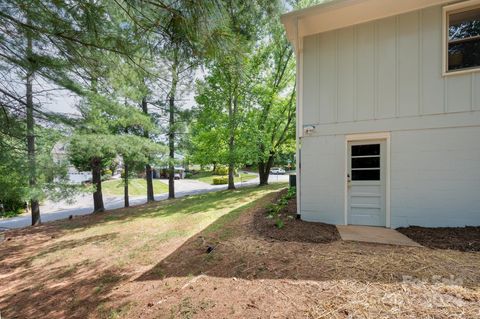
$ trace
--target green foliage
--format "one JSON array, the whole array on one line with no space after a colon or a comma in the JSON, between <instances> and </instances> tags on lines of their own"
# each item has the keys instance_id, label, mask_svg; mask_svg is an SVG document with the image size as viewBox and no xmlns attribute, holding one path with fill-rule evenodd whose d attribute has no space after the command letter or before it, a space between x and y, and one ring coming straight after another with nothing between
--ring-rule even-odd
<instances>
[{"instance_id":1,"label":"green foliage","mask_svg":"<svg viewBox=\"0 0 480 319\"><path fill-rule=\"evenodd\" d=\"M0 112L0 204L3 204L5 210L14 212L23 207L28 195L28 177L24 171L28 171L25 156L25 143L15 136L23 134L23 126L19 119L12 117L9 118Z\"/></svg>"},{"instance_id":2,"label":"green foliage","mask_svg":"<svg viewBox=\"0 0 480 319\"><path fill-rule=\"evenodd\" d=\"M284 198L287 200L287 201L296 197L296 187L289 187L289 188L287 192L287 193Z\"/></svg>"},{"instance_id":3,"label":"green foliage","mask_svg":"<svg viewBox=\"0 0 480 319\"><path fill-rule=\"evenodd\" d=\"M3 213L0 212L0 217L6 218L10 218L15 217L23 213L23 209L18 208L18 209L7 211L6 211Z\"/></svg>"},{"instance_id":4,"label":"green foliage","mask_svg":"<svg viewBox=\"0 0 480 319\"><path fill-rule=\"evenodd\" d=\"M161 144L167 135L172 139L171 148L190 148L195 161L200 164L216 163L238 167L244 163L257 161L261 154L268 154L269 139L261 135L268 131L256 127L259 106L267 105L268 97L273 95L274 105L285 105L286 90L272 91L258 79L273 78L261 69L285 58L273 46L264 25L279 14L279 1L188 1L146 2L139 6L137 1L14 0L0 3L0 50L2 54L0 65L4 83L16 83L0 87L0 175L0 202L11 207L21 207L26 200L68 197L78 190L66 181L67 161L54 161L50 152L56 142L67 139L68 160L81 171L92 169L92 163L100 162L101 169L114 171L120 156L132 174L147 163L165 161L165 148ZM36 160L27 166L25 118L26 101L24 92L26 75L34 75L33 116L39 125L35 125ZM49 100L42 86L47 89L65 89L77 96L79 117L47 112L40 101ZM197 66L203 62L208 70L206 78L197 84L197 108L192 112L181 109L184 93L188 92ZM141 103L156 110L146 115L137 107ZM266 152L254 150L261 139L266 148ZM28 174L36 178L35 186L28 187ZM174 114L166 126L165 113ZM287 143L283 143L275 151L280 153ZM196 116L193 125L189 125L191 114ZM278 111L274 118L281 118L282 112Z\"/></svg>"},{"instance_id":5,"label":"green foliage","mask_svg":"<svg viewBox=\"0 0 480 319\"><path fill-rule=\"evenodd\" d=\"M278 218L275 222L275 226L280 229L282 229L284 226L285 225L283 220L279 219Z\"/></svg>"},{"instance_id":6,"label":"green foliage","mask_svg":"<svg viewBox=\"0 0 480 319\"><path fill-rule=\"evenodd\" d=\"M115 136L104 134L86 134L76 133L71 138L68 147L68 154L70 162L80 171L90 171L92 159L97 158L102 159L102 167L105 168L108 164L116 155L117 142Z\"/></svg>"},{"instance_id":7,"label":"green foliage","mask_svg":"<svg viewBox=\"0 0 480 319\"><path fill-rule=\"evenodd\" d=\"M64 162L55 162L52 156L52 149L61 136L58 131L40 126L35 126L36 136L36 187L30 187L28 182L29 170L26 146L23 139L25 126L21 118L17 118L14 114L8 114L8 117L2 117L6 114L0 112L0 204L3 204L5 210L16 213L23 209L27 201L32 198L39 200L49 197L53 199L62 199L67 197L72 193L72 188L65 183L66 167Z\"/></svg>"},{"instance_id":8,"label":"green foliage","mask_svg":"<svg viewBox=\"0 0 480 319\"><path fill-rule=\"evenodd\" d=\"M228 166L222 165L217 165L213 173L215 175L227 175L228 173Z\"/></svg>"},{"instance_id":9,"label":"green foliage","mask_svg":"<svg viewBox=\"0 0 480 319\"><path fill-rule=\"evenodd\" d=\"M251 149L254 154L256 163L265 165L267 163L273 164L279 156L286 156L291 158L295 152L295 99L296 95L295 78L295 59L293 49L286 37L278 15L264 27L265 41L259 43L258 49L252 57L255 66L252 71L255 84L252 90L252 95L256 102L255 108L250 111L248 119L249 126L253 128L250 133Z\"/></svg>"},{"instance_id":10,"label":"green foliage","mask_svg":"<svg viewBox=\"0 0 480 319\"><path fill-rule=\"evenodd\" d=\"M274 223L277 228L282 229L285 225L284 221L282 220L282 216L281 212L285 209L289 201L296 197L296 188L292 187L288 189L287 193L277 200L277 202L269 204L266 208L267 218L276 220Z\"/></svg>"},{"instance_id":11,"label":"green foliage","mask_svg":"<svg viewBox=\"0 0 480 319\"><path fill-rule=\"evenodd\" d=\"M228 48L233 49L231 54L216 57L207 64L209 72L205 80L197 83L196 101L198 105L195 121L192 126L192 149L193 159L196 163L205 164L219 163L224 164L233 163L237 166L243 164L273 161L279 154L287 154L291 156L295 151L295 61L292 48L285 36L283 27L279 19L281 9L278 2L272 1L268 4L257 4L264 9L251 5L231 4L234 17L230 16L229 29L231 40Z\"/></svg>"},{"instance_id":12,"label":"green foliage","mask_svg":"<svg viewBox=\"0 0 480 319\"><path fill-rule=\"evenodd\" d=\"M220 185L227 184L228 182L228 176L214 176L213 179L213 185Z\"/></svg>"}]
</instances>

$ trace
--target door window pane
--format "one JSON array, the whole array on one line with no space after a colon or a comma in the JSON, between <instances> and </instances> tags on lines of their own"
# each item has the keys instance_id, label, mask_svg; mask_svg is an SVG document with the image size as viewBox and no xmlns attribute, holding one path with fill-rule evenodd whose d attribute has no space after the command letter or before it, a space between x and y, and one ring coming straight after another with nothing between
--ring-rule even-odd
<instances>
[{"instance_id":1,"label":"door window pane","mask_svg":"<svg viewBox=\"0 0 480 319\"><path fill-rule=\"evenodd\" d=\"M352 145L352 156L363 156L376 155L380 155L380 144L370 144L368 145Z\"/></svg>"},{"instance_id":2,"label":"door window pane","mask_svg":"<svg viewBox=\"0 0 480 319\"><path fill-rule=\"evenodd\" d=\"M378 169L374 170L352 170L352 181L379 181L380 179L380 171L381 170Z\"/></svg>"},{"instance_id":3,"label":"door window pane","mask_svg":"<svg viewBox=\"0 0 480 319\"><path fill-rule=\"evenodd\" d=\"M377 157L368 157L352 158L352 168L379 168L380 166L380 157L376 156Z\"/></svg>"}]
</instances>

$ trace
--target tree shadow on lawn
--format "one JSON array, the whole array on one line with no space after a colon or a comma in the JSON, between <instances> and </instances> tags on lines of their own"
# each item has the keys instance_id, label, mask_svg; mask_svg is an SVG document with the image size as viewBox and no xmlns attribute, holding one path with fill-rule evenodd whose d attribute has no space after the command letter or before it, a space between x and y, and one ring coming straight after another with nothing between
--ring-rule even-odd
<instances>
[{"instance_id":1,"label":"tree shadow on lawn","mask_svg":"<svg viewBox=\"0 0 480 319\"><path fill-rule=\"evenodd\" d=\"M101 268L95 263L87 259L73 264L61 265L64 252L86 245L111 241L117 237L118 233L111 233L73 240L62 240L51 243L52 237L38 236L42 232L37 232L30 238L16 237L7 245L0 246L0 312L7 318L83 318L109 299L102 297L107 293L124 278L120 271L113 268ZM43 258L56 253L57 260L51 261ZM60 266L53 267L44 265L60 261ZM33 262L41 259L40 263Z\"/></svg>"},{"instance_id":2,"label":"tree shadow on lawn","mask_svg":"<svg viewBox=\"0 0 480 319\"><path fill-rule=\"evenodd\" d=\"M69 250L94 243L108 242L116 238L119 233L106 233L108 234L98 235L80 239L64 240L57 241L49 245L49 240L56 237L52 236L47 239L33 240L30 237L28 245L24 243L25 238L15 238L16 243L11 246L4 246L0 247L0 274L7 274L20 267L30 267L32 263L35 259L41 258L49 254L56 253L65 250Z\"/></svg>"},{"instance_id":3,"label":"tree shadow on lawn","mask_svg":"<svg viewBox=\"0 0 480 319\"><path fill-rule=\"evenodd\" d=\"M94 269L84 261L68 267L58 267L45 272L39 267L25 269L10 277L10 285L15 285L8 290L15 293L4 294L0 295L0 310L4 318L86 318L96 311L103 317L110 318L112 310L103 306L110 302L110 293L118 284L127 279L120 271L113 269ZM32 276L32 282L26 282L21 279L25 276Z\"/></svg>"},{"instance_id":4,"label":"tree shadow on lawn","mask_svg":"<svg viewBox=\"0 0 480 319\"><path fill-rule=\"evenodd\" d=\"M232 278L240 278L249 280L266 279L284 279L321 281L340 280L357 280L363 282L395 283L404 281L404 276L431 281L436 276L443 278L460 278L465 286L478 286L480 282L480 254L433 250L426 248L409 247L338 241L322 244L309 242L304 238L291 238L284 236L283 240L271 239L270 233L256 227L259 218L265 218L265 206L279 195L272 194L223 216L203 231L192 237L174 252L151 269L138 277L137 281L161 280L165 278L197 276L202 274L213 277ZM287 233L290 228L286 227L281 230ZM207 253L208 246L214 249Z\"/></svg>"}]
</instances>

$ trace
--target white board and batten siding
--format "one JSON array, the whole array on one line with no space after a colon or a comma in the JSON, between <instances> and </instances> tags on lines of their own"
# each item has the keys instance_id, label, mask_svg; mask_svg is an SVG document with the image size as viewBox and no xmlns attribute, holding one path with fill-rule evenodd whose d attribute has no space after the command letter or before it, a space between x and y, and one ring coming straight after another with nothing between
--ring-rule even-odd
<instances>
[{"instance_id":1,"label":"white board and batten siding","mask_svg":"<svg viewBox=\"0 0 480 319\"><path fill-rule=\"evenodd\" d=\"M480 72L442 76L442 6L436 6L416 11L303 38L302 125L315 125L315 131L302 137L301 148L301 171L301 187L301 214L303 219L340 224L345 223L345 136L351 134L377 132L390 132L390 201L391 227L411 225L436 226L480 225Z\"/></svg>"}]
</instances>

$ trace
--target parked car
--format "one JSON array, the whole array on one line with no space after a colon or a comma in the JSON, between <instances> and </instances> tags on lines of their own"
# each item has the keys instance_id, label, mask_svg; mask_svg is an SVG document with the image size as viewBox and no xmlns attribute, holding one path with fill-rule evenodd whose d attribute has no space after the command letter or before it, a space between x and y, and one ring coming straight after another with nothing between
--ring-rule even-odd
<instances>
[{"instance_id":1,"label":"parked car","mask_svg":"<svg viewBox=\"0 0 480 319\"><path fill-rule=\"evenodd\" d=\"M278 175L282 175L286 173L284 169L277 167L272 167L274 168L271 168L270 172L272 173L270 174Z\"/></svg>"},{"instance_id":2,"label":"parked car","mask_svg":"<svg viewBox=\"0 0 480 319\"><path fill-rule=\"evenodd\" d=\"M180 173L175 173L174 176L175 181L176 180L180 180L181 178L181 177Z\"/></svg>"}]
</instances>

